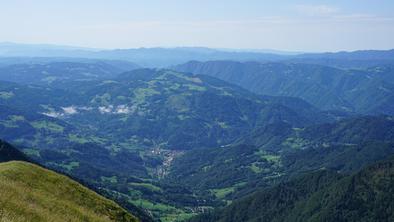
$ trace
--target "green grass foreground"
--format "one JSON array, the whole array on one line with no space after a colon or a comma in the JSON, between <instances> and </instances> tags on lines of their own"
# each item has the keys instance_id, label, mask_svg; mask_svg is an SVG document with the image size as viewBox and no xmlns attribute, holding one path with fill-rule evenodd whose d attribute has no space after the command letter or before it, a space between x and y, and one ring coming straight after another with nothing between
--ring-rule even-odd
<instances>
[{"instance_id":1,"label":"green grass foreground","mask_svg":"<svg viewBox=\"0 0 394 222\"><path fill-rule=\"evenodd\" d=\"M27 162L15 161L0 163L0 221L3 222L63 222L70 221L74 222L81 221L90 221L99 222L116 221L133 222L138 220L115 203L99 195L67 177Z\"/></svg>"}]
</instances>

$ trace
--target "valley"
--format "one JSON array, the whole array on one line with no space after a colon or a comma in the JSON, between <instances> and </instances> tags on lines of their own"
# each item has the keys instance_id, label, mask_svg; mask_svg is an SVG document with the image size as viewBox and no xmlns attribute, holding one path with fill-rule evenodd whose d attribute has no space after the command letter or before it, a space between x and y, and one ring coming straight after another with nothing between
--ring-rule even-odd
<instances>
[{"instance_id":1,"label":"valley","mask_svg":"<svg viewBox=\"0 0 394 222\"><path fill-rule=\"evenodd\" d=\"M394 155L394 120L390 101L393 95L390 90L392 78L390 68L343 69L314 64L216 61L206 62L193 62L169 68L140 68L134 64L104 61L63 62L50 60L40 65L13 64L0 67L0 138L18 147L21 152L12 158L0 155L5 160L31 160L59 173L68 175L102 195L114 201L130 213L143 221L232 221L229 217L240 218L233 221L253 221L252 212L249 218L244 215L248 210L237 212L238 205L248 208L254 196L272 199L264 190L280 189L282 185L290 190L299 188L310 179L314 180L317 174L325 183L304 192L295 200L303 209L317 193L336 188L335 183ZM294 201L285 206L287 214L278 214L278 221L291 221L295 218L307 218L300 209L289 207ZM271 208L265 216L263 221L270 221L276 212ZM364 93L353 92L354 87L369 90ZM14 168L27 167L18 163L10 163ZM258 207L258 212L267 212Z\"/></svg>"},{"instance_id":2,"label":"valley","mask_svg":"<svg viewBox=\"0 0 394 222\"><path fill-rule=\"evenodd\" d=\"M344 1L302 0L266 1L210 0L85 1L13 0L0 3L0 222L394 222L394 0L349 0Z\"/></svg>"}]
</instances>

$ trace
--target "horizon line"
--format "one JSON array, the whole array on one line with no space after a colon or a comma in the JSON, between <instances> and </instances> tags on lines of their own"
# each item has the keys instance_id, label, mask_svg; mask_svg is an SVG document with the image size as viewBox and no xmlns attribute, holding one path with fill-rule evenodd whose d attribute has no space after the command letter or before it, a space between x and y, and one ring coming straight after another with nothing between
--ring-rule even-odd
<instances>
[{"instance_id":1,"label":"horizon line","mask_svg":"<svg viewBox=\"0 0 394 222\"><path fill-rule=\"evenodd\" d=\"M322 51L314 51L292 50L281 49L267 48L238 48L218 47L200 46L202 45L194 46L189 45L181 46L147 46L125 47L95 47L76 45L71 44L53 43L30 43L24 42L4 41L0 41L0 46L8 44L11 45L16 45L33 46L40 47L38 46L47 47L60 47L72 49L76 50L97 51L127 50L138 49L170 49L191 48L189 49L195 48L215 50L221 51L236 52L262 53L267 54L291 54L295 55L300 54L312 54L335 53L348 53L364 51L387 51L394 50L394 47L385 49L369 48L364 49L344 50L334 50L330 51L326 50Z\"/></svg>"}]
</instances>

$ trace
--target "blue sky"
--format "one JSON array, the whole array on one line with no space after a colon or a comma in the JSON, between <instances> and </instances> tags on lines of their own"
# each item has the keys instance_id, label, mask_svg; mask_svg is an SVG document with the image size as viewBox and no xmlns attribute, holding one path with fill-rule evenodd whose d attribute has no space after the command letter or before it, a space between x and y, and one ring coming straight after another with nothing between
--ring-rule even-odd
<instances>
[{"instance_id":1,"label":"blue sky","mask_svg":"<svg viewBox=\"0 0 394 222\"><path fill-rule=\"evenodd\" d=\"M103 48L124 48L145 47L202 46L218 48L235 48L272 49L292 51L331 51L369 49L385 49L394 48L394 0L333 0L329 1L313 0L278 0L274 1L260 0L94 0L0 0L0 41L7 41L27 43L44 43Z\"/></svg>"}]
</instances>

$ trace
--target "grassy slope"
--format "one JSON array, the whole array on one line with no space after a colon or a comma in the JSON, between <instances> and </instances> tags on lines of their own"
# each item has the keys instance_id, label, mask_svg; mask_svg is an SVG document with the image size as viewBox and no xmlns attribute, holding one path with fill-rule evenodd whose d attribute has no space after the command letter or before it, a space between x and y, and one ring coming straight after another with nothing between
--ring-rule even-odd
<instances>
[{"instance_id":1,"label":"grassy slope","mask_svg":"<svg viewBox=\"0 0 394 222\"><path fill-rule=\"evenodd\" d=\"M26 222L45 221L55 222L74 221L93 221L97 222L112 221L139 221L113 202L101 196L66 177L55 173L51 171L29 163L17 161L12 162L0 163L0 221Z\"/></svg>"}]
</instances>

